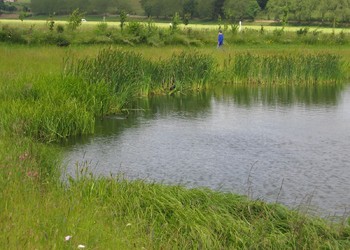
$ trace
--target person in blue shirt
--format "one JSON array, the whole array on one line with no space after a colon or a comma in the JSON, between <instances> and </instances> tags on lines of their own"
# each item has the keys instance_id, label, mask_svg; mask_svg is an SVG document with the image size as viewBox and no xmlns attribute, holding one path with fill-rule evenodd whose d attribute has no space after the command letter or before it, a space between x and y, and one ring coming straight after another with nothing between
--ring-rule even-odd
<instances>
[{"instance_id":1,"label":"person in blue shirt","mask_svg":"<svg viewBox=\"0 0 350 250\"><path fill-rule=\"evenodd\" d=\"M217 47L219 48L223 46L224 38L224 36L221 30L219 30L218 39L218 43Z\"/></svg>"}]
</instances>

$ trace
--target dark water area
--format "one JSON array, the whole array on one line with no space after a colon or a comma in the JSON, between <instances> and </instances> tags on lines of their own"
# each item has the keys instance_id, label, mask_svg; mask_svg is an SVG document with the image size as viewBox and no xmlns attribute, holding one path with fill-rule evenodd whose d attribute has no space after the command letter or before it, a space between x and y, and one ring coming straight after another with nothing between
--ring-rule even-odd
<instances>
[{"instance_id":1,"label":"dark water area","mask_svg":"<svg viewBox=\"0 0 350 250\"><path fill-rule=\"evenodd\" d=\"M189 95L161 96L138 100L128 114L108 117L96 121L96 135L78 138L73 138L64 145L67 173L74 176L77 166L89 166L89 170L95 174L108 176L123 173L126 178L171 184L180 184L189 187L208 187L212 189L243 194L270 202L278 202L293 208L304 209L324 216L333 215L341 216L350 210L350 85L309 86L223 86L211 91Z\"/></svg>"}]
</instances>

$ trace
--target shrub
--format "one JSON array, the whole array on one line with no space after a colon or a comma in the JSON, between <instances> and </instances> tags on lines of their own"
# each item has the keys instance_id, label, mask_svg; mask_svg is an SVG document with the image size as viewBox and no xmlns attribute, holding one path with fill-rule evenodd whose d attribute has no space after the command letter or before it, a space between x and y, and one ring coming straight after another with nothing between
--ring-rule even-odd
<instances>
[{"instance_id":1,"label":"shrub","mask_svg":"<svg viewBox=\"0 0 350 250\"><path fill-rule=\"evenodd\" d=\"M3 25L1 30L0 33L0 41L6 42L23 44L27 43L27 42L18 28L11 27L8 25Z\"/></svg>"},{"instance_id":2,"label":"shrub","mask_svg":"<svg viewBox=\"0 0 350 250\"><path fill-rule=\"evenodd\" d=\"M65 47L70 45L70 42L66 37L62 36L58 36L56 39L56 45L60 47Z\"/></svg>"},{"instance_id":3,"label":"shrub","mask_svg":"<svg viewBox=\"0 0 350 250\"><path fill-rule=\"evenodd\" d=\"M86 14L82 12L80 12L79 8L78 8L74 10L69 17L68 22L68 26L71 31L73 31L75 30L81 25L83 16Z\"/></svg>"},{"instance_id":4,"label":"shrub","mask_svg":"<svg viewBox=\"0 0 350 250\"><path fill-rule=\"evenodd\" d=\"M106 22L102 22L97 25L97 30L95 31L99 34L105 34L107 30L108 26Z\"/></svg>"},{"instance_id":5,"label":"shrub","mask_svg":"<svg viewBox=\"0 0 350 250\"><path fill-rule=\"evenodd\" d=\"M306 35L308 33L309 29L310 28L304 27L306 28L300 28L297 32L296 30L297 35Z\"/></svg>"},{"instance_id":6,"label":"shrub","mask_svg":"<svg viewBox=\"0 0 350 250\"><path fill-rule=\"evenodd\" d=\"M56 26L56 29L57 33L63 33L64 31L64 26L59 24Z\"/></svg>"}]
</instances>

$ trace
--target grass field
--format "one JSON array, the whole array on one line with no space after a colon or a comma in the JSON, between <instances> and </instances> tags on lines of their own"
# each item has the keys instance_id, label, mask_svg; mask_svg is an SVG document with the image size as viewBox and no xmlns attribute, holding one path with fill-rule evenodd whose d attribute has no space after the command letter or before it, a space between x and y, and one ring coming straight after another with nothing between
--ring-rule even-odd
<instances>
[{"instance_id":1,"label":"grass field","mask_svg":"<svg viewBox=\"0 0 350 250\"><path fill-rule=\"evenodd\" d=\"M334 28L336 29L325 27L304 26L302 27L291 26L287 26L284 28L286 32L295 32L305 27L309 28L311 32L316 31L326 33L338 33L342 32L346 33L350 33L350 28ZM275 26L271 26L270 23L254 23L250 22L242 23L243 31L246 29L260 30L262 24L264 27L264 31L271 32L277 29L281 29L283 27ZM190 28L198 30L212 30L216 32L219 26L218 24L190 24L186 26L180 23L179 28L183 29L186 28ZM90 29L97 26L101 22L103 21L103 17L101 15L100 20L95 20L99 17L92 17L91 21L86 17L87 22L82 23L82 30L86 29ZM30 27L31 25L35 25L42 28L46 27L46 20L24 20L22 24L23 25ZM20 25L21 20L7 19L0 19L0 24ZM112 17L114 20L110 22L108 17L106 22L109 26L119 28L120 24L117 17ZM169 22L155 22L154 25L163 28L169 28ZM68 23L60 18L57 22L57 24L64 24ZM147 22L147 19L134 19L137 20ZM222 23L222 29L225 27Z\"/></svg>"}]
</instances>

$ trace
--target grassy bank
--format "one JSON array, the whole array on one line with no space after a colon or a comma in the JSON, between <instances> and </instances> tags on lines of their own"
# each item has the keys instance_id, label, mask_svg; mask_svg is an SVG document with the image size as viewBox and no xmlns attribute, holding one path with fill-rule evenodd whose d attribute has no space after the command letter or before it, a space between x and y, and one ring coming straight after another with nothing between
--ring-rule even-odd
<instances>
[{"instance_id":1,"label":"grassy bank","mask_svg":"<svg viewBox=\"0 0 350 250\"><path fill-rule=\"evenodd\" d=\"M312 219L275 204L269 204L259 201L249 201L245 197L199 189L188 190L181 187L150 184L140 181L129 182L120 177L101 179L82 174L77 180L70 180L68 187L49 177L44 177L36 171L42 167L57 166L57 155L54 149L21 138L21 143L15 143L11 140L1 140L1 167L0 184L2 188L0 193L1 199L0 205L1 213L0 244L7 249L75 249L80 243L91 249L125 249L144 248L148 249L175 248L190 249L194 248L213 249L231 248L240 249L250 248L305 249L346 249L350 247L349 243L350 232L349 227L340 225L331 225L320 219ZM64 241L67 235L73 236L70 241Z\"/></svg>"},{"instance_id":2,"label":"grassy bank","mask_svg":"<svg viewBox=\"0 0 350 250\"><path fill-rule=\"evenodd\" d=\"M74 249L80 244L92 249L129 249L136 248L157 249L179 248L183 249L194 248L215 249L232 248L320 249L350 249L350 234L349 221L335 224L288 210L279 204L267 204L260 201L250 201L246 197L198 189L190 190L176 186L168 186L137 181L129 181L120 176L105 178L96 178L83 171L79 172L79 178L65 182L60 181L60 149L49 142L68 136L93 133L94 118L121 109L133 95L146 95L152 93L169 94L170 87L175 85L178 91L191 91L198 88L198 83L209 88L213 75L216 81L228 80L237 81L229 72L239 65L235 61L255 59L257 65L267 58L279 59L282 54L300 51L307 52L304 58L315 58L318 63L325 59L314 55L344 54L341 48L311 48L307 50L300 47L289 48L283 47L260 51L256 48L238 47L224 52L209 48L202 48L195 52L182 48L157 48L113 49L107 48L101 51L99 47L74 47L68 48L46 47L34 47L3 45L0 49L0 68L3 76L0 80L0 221L0 245L7 249ZM338 60L332 62L349 61L349 57L344 56ZM336 69L341 73L347 65L343 65ZM67 235L74 236L68 241L64 241ZM250 76L238 80L249 80Z\"/></svg>"},{"instance_id":3,"label":"grassy bank","mask_svg":"<svg viewBox=\"0 0 350 250\"><path fill-rule=\"evenodd\" d=\"M67 46L71 44L90 45L96 44L117 45L126 45L133 46L142 44L148 46L159 47L170 45L194 46L199 47L216 44L219 25L210 24L212 25L195 24L186 26L180 25L175 29L169 27L169 23L139 22L127 22L121 30L119 22L86 22L76 29L72 30L66 21L54 21L26 20L22 22L18 20L0 20L0 42L23 44L48 44L60 46ZM266 45L280 44L329 45L348 45L350 42L350 34L348 29L340 29L305 27L282 27L246 25L240 33L237 25L222 25L221 28L225 33L225 45L243 44Z\"/></svg>"}]
</instances>

